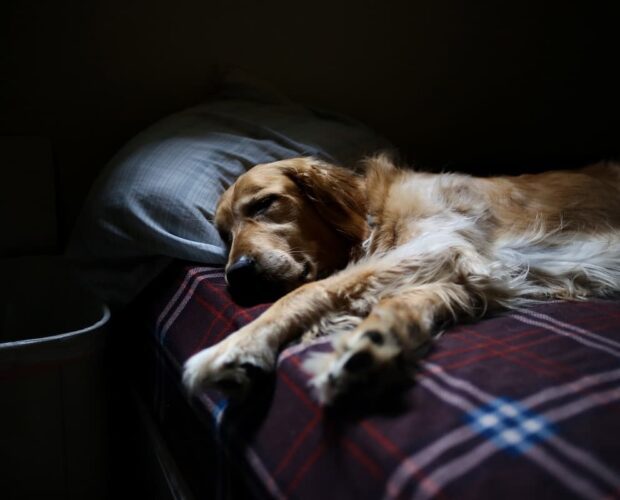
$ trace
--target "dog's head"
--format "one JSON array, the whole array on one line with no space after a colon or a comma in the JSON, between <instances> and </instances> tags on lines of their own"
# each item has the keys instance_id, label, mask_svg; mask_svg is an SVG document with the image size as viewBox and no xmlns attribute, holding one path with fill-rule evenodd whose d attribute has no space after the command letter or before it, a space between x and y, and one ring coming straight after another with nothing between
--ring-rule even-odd
<instances>
[{"instance_id":1,"label":"dog's head","mask_svg":"<svg viewBox=\"0 0 620 500\"><path fill-rule=\"evenodd\" d=\"M216 210L215 223L220 235L229 247L229 256L225 274L232 293L247 301L271 300L307 282L322 278L343 267L354 255L367 235L365 190L363 179L349 170L324 163L312 158L299 158L256 166L240 177L221 197Z\"/></svg>"}]
</instances>

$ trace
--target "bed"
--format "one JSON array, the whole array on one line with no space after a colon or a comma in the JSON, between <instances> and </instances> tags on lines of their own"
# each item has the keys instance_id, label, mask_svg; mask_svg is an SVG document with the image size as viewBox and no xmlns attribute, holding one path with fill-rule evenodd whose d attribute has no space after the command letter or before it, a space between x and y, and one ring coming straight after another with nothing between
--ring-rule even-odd
<instances>
[{"instance_id":1,"label":"bed","mask_svg":"<svg viewBox=\"0 0 620 500\"><path fill-rule=\"evenodd\" d=\"M205 391L189 402L180 383L181 364L193 353L215 343L260 314L267 304L244 308L234 303L227 292L221 268L176 261L132 305L133 331L140 339L134 352L143 361L133 375L141 381L141 391L173 450L181 449L195 475L187 480L196 491L229 497L242 488L259 498L460 498L616 498L620 493L620 459L617 426L620 404L620 300L596 300L578 303L554 302L502 314L477 323L451 328L421 363L414 381L405 389L376 400L353 401L333 410L318 407L307 384L309 378L300 365L312 351L330 349L327 338L288 347L281 353L275 378L262 381L247 403L233 407L215 391ZM219 449L213 454L200 449L206 443Z\"/></svg>"},{"instance_id":2,"label":"bed","mask_svg":"<svg viewBox=\"0 0 620 500\"><path fill-rule=\"evenodd\" d=\"M192 354L220 340L262 313L269 304L241 307L230 299L223 279L225 248L211 222L218 195L253 164L307 154L342 164L354 164L354 159L391 146L381 137L353 120L320 110L308 110L263 87L232 80L210 101L163 120L135 138L112 160L95 185L77 225L68 252L84 282L112 307L117 341L122 347L122 377L135 391L167 451L168 484L184 485L172 497L221 498L473 498L620 498L620 435L617 430L620 411L620 299L594 300L579 303L549 302L450 329L422 360L411 383L375 398L363 396L327 410L316 404L301 365L310 352L331 348L326 338L285 348L280 356L276 375L260 380L247 402L232 404L216 392L206 391L190 400L179 383L182 364Z\"/></svg>"}]
</instances>

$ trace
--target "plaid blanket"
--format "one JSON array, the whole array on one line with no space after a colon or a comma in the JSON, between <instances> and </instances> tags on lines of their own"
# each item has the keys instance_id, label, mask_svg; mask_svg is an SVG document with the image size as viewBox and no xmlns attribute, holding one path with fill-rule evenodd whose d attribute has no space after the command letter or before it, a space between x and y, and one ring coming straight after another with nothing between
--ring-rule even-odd
<instances>
[{"instance_id":1,"label":"plaid blanket","mask_svg":"<svg viewBox=\"0 0 620 500\"><path fill-rule=\"evenodd\" d=\"M552 302L450 329L421 365L414 383L391 402L329 412L317 405L307 385L308 376L300 366L311 351L330 349L327 338L285 349L280 356L274 383L258 389L246 406L235 408L215 392L205 392L193 401L193 408L219 443L268 495L275 498L391 499L396 498L620 498L620 300L595 300L581 303ZM242 309L229 299L221 269L176 263L157 284L140 310L140 319L154 337L171 371L165 376L179 388L182 363L193 353L215 343L259 315L268 305Z\"/></svg>"}]
</instances>

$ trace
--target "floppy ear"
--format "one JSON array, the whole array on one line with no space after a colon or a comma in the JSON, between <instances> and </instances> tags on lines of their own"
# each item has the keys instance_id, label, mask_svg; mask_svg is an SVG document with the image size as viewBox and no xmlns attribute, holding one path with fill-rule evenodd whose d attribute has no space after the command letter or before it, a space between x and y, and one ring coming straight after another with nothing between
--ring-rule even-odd
<instances>
[{"instance_id":1,"label":"floppy ear","mask_svg":"<svg viewBox=\"0 0 620 500\"><path fill-rule=\"evenodd\" d=\"M301 158L287 164L286 175L293 180L305 196L311 201L322 218L353 243L357 244L361 242L367 237L366 202L366 196L364 179L350 170L325 163L313 158Z\"/></svg>"}]
</instances>

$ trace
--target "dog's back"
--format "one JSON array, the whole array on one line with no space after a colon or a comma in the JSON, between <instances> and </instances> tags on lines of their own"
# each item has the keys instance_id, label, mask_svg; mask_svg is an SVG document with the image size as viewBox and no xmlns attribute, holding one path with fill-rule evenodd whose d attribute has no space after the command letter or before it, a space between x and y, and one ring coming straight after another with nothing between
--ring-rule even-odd
<instances>
[{"instance_id":1,"label":"dog's back","mask_svg":"<svg viewBox=\"0 0 620 500\"><path fill-rule=\"evenodd\" d=\"M465 274L481 275L503 284L500 302L504 306L519 302L526 298L584 298L590 295L604 295L620 288L620 165L603 163L573 171L558 171L512 177L477 178L461 174L433 174L397 169L384 156L368 161L367 189L369 198L369 212L375 226L367 245L368 256L396 254L396 260L407 260L407 254L416 255L424 254L429 261L437 260L445 252L452 253ZM438 275L434 279L446 278Z\"/></svg>"}]
</instances>

